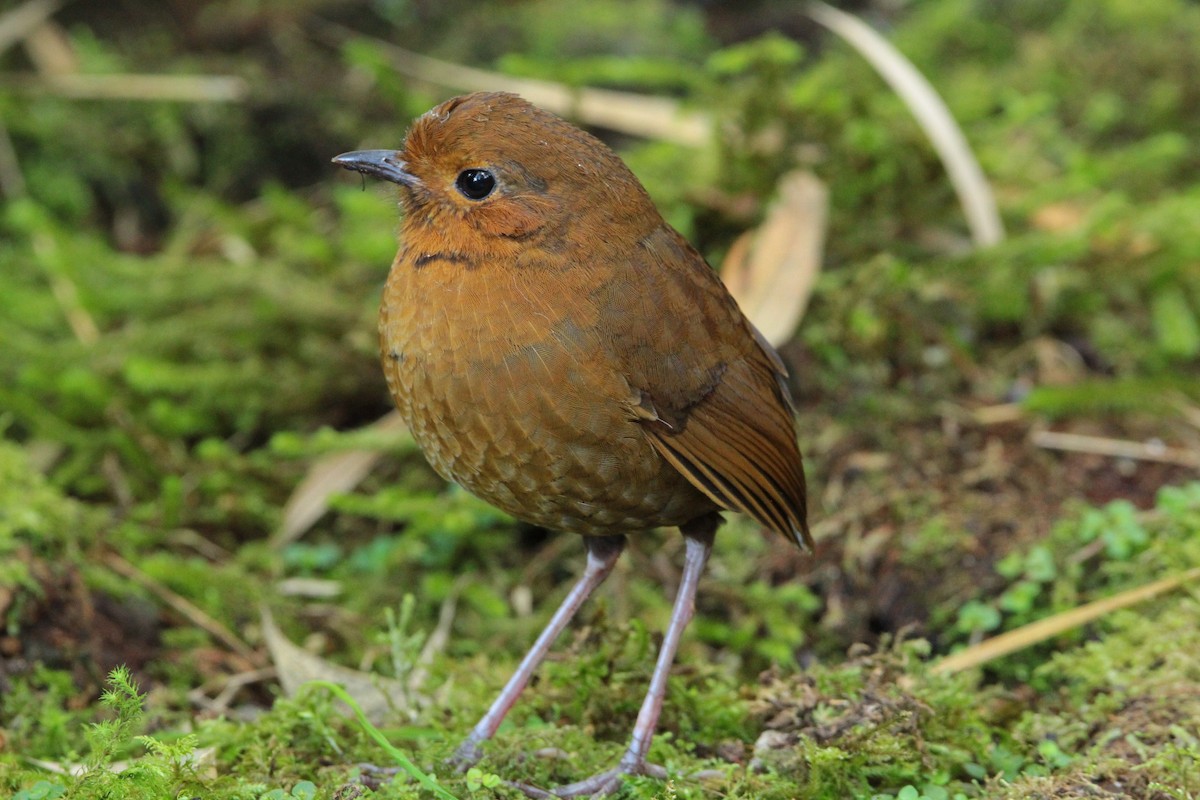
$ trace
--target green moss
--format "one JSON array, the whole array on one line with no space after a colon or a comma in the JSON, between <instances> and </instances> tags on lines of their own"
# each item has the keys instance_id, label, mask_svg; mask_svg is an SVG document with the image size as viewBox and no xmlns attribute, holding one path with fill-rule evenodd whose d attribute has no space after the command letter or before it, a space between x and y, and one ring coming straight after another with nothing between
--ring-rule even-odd
<instances>
[{"instance_id":1,"label":"green moss","mask_svg":"<svg viewBox=\"0 0 1200 800\"><path fill-rule=\"evenodd\" d=\"M958 633L968 635L974 631L1011 629L1048 616L1200 564L1200 483L1160 489L1153 512L1138 512L1129 501L1119 500L1100 508L1082 507L1057 522L1045 539L1028 549L1011 552L995 564L1004 586L998 595L978 596L959 607ZM1043 671L1038 665L1053 645L1046 644L1007 659L990 667L999 674L1041 686ZM1065 633L1060 642L1078 643L1088 635L1086 628Z\"/></svg>"},{"instance_id":2,"label":"green moss","mask_svg":"<svg viewBox=\"0 0 1200 800\"><path fill-rule=\"evenodd\" d=\"M46 566L61 579L63 570L79 559L79 547L96 533L102 517L99 512L66 497L52 486L33 468L26 452L9 442L0 439L0 587L5 593L4 624L7 635L18 635L26 604L34 602L42 594L41 581L54 579L45 573Z\"/></svg>"},{"instance_id":3,"label":"green moss","mask_svg":"<svg viewBox=\"0 0 1200 800\"><path fill-rule=\"evenodd\" d=\"M624 153L666 215L715 261L765 210L780 175L800 167L818 172L832 191L824 268L797 343L784 348L803 410L815 521L833 531L812 561L775 548L745 519L724 526L675 670L653 754L676 778L630 780L623 797L922 798L1061 796L1111 789L1176 798L1196 795L1195 602L1164 598L952 680L931 675L920 643L845 652L854 641L921 621L939 653L1199 563L1197 487L1163 489L1149 513L1125 503L1057 506L1072 491L1138 499L1184 474L1169 467L1037 461L1017 423L976 426L967 410L1020 398L1026 414L1187 446L1198 384L1200 276L1197 49L1200 9L1184 0L926 2L872 17L942 92L995 187L1010 238L999 246L966 254L963 218L940 163L908 110L860 56L827 35L797 37L764 6L739 12L739 41L716 42L732 28L720 8L631 0L526 3L497 13L495 3L261 3L231 0L156 22L68 3L59 16L84 72L238 73L254 88L239 104L78 101L16 91L0 93L0 110L28 190L0 211L0 607L6 668L0 700L0 793L21 798L190 795L247 799L351 796L358 762L388 763L388 753L320 692L271 702L274 685L244 687L223 719L199 719L188 693L214 693L246 665L108 563L112 552L258 647L258 603L268 602L288 634L337 662L404 678L443 614L453 623L413 697L433 698L388 721L393 742L459 797L515 797L496 777L553 785L613 765L640 705L669 606L677 535L635 536L618 570L559 645L472 775L450 775L441 762L478 717L582 565L582 547L515 523L435 478L405 435L356 430L390 409L377 361L374 320L379 287L397 244L394 191L338 180L327 158L349 148L398 146L407 122L450 91L409 86L385 49L329 22L478 67L580 84L670 94L719 122L712 146L695 150L601 133ZM30 622L54 590L85 604L135 603L166 627L139 678L155 687L143 699L128 678L113 679L113 710L102 709L72 641L48 648ZM268 543L288 496L315 459L360 448L384 454L377 468L297 542L278 552ZM1080 355L1064 374L1045 377L1034 351L1049 339ZM334 600L282 596L278 578L319 578ZM90 758L89 778L52 777L23 756L72 764ZM182 772L192 746L216 746L216 774ZM404 779L369 792L375 797L418 798L422 790ZM3 54L10 71L29 68L17 47ZM553 746L571 758L531 754Z\"/></svg>"},{"instance_id":4,"label":"green moss","mask_svg":"<svg viewBox=\"0 0 1200 800\"><path fill-rule=\"evenodd\" d=\"M1022 401L1023 407L1032 412L1054 419L1080 415L1127 414L1170 415L1178 409L1178 398L1200 393L1200 386L1189 380L1173 380L1168 376L1152 379L1134 378L1119 380L1100 380L1084 381L1070 386L1043 386L1033 389Z\"/></svg>"},{"instance_id":5,"label":"green moss","mask_svg":"<svg viewBox=\"0 0 1200 800\"><path fill-rule=\"evenodd\" d=\"M1191 655L1199 645L1200 604L1190 597L1159 600L1152 609L1114 613L1107 621L1107 635L1082 647L1054 655L1038 671L1049 701L1024 716L1015 730L1017 737L1042 749L1043 772L1053 775L1061 765L1045 754L1051 751L1071 754L1071 767L1054 776L1051 784L1095 786L1118 784L1133 796L1161 791L1172 797L1186 797L1196 787L1196 719L1200 718L1200 669ZM1035 782L1018 782L1011 788L1009 796L1018 797Z\"/></svg>"}]
</instances>

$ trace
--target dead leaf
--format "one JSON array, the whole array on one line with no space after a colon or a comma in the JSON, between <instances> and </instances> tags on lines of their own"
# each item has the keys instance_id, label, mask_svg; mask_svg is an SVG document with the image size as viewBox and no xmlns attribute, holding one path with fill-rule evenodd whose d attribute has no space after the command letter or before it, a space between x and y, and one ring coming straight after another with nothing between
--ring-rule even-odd
<instances>
[{"instance_id":1,"label":"dead leaf","mask_svg":"<svg viewBox=\"0 0 1200 800\"><path fill-rule=\"evenodd\" d=\"M306 577L295 577L279 581L276 585L276 589L281 596L325 600L334 598L342 593L343 587L340 581L322 579Z\"/></svg>"},{"instance_id":2,"label":"dead leaf","mask_svg":"<svg viewBox=\"0 0 1200 800\"><path fill-rule=\"evenodd\" d=\"M731 248L722 268L722 278L744 312L773 346L789 339L803 315L821 267L829 195L824 185L812 173L797 171L786 174L780 181L778 198L759 227L739 238Z\"/></svg>"},{"instance_id":3,"label":"dead leaf","mask_svg":"<svg viewBox=\"0 0 1200 800\"><path fill-rule=\"evenodd\" d=\"M273 547L280 548L298 539L327 511L329 500L333 495L350 491L364 479L384 453L372 450L356 450L332 454L319 459L312 464L306 476L293 492L284 508L282 523L270 541ZM380 431L403 429L404 424L397 412L393 411L367 427Z\"/></svg>"},{"instance_id":4,"label":"dead leaf","mask_svg":"<svg viewBox=\"0 0 1200 800\"><path fill-rule=\"evenodd\" d=\"M1034 211L1030 219L1032 226L1040 230L1052 233L1063 233L1075 231L1082 226L1087 217L1088 211L1078 204L1067 202L1059 202L1046 205Z\"/></svg>"},{"instance_id":5,"label":"dead leaf","mask_svg":"<svg viewBox=\"0 0 1200 800\"><path fill-rule=\"evenodd\" d=\"M1062 386L1075 384L1085 377L1086 366L1081 356L1077 350L1064 342L1053 338L1042 336L1033 341L1033 350L1037 368L1037 377L1039 385L1054 386Z\"/></svg>"},{"instance_id":6,"label":"dead leaf","mask_svg":"<svg viewBox=\"0 0 1200 800\"><path fill-rule=\"evenodd\" d=\"M263 636L285 695L292 696L306 683L313 680L324 680L339 684L359 703L367 717L378 725L387 716L397 710L407 710L410 698L402 684L392 679L359 671L333 663L310 653L292 643L276 625L268 609L261 609Z\"/></svg>"}]
</instances>

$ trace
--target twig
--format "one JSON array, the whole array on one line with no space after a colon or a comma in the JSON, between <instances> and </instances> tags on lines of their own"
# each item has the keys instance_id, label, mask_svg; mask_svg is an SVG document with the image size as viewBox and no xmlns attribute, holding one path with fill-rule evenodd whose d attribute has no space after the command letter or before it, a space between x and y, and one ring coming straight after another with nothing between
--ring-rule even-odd
<instances>
[{"instance_id":1,"label":"twig","mask_svg":"<svg viewBox=\"0 0 1200 800\"><path fill-rule=\"evenodd\" d=\"M243 688L251 684L271 679L276 677L277 671L275 667L264 667L238 673L227 677L223 682L223 686L216 696L210 699L205 693L205 687L199 687L189 692L189 698L195 705L200 706L211 712L221 712L226 710L235 695Z\"/></svg>"},{"instance_id":2,"label":"twig","mask_svg":"<svg viewBox=\"0 0 1200 800\"><path fill-rule=\"evenodd\" d=\"M822 519L812 526L812 533L814 540L819 541L833 535L854 522L860 521L884 508L896 504L910 496L911 492L907 490L898 488L881 495L877 495L855 506L849 506Z\"/></svg>"},{"instance_id":3,"label":"twig","mask_svg":"<svg viewBox=\"0 0 1200 800\"><path fill-rule=\"evenodd\" d=\"M6 12L0 16L0 54L29 34L54 14L62 4L56 0L31 0L18 8Z\"/></svg>"},{"instance_id":4,"label":"twig","mask_svg":"<svg viewBox=\"0 0 1200 800\"><path fill-rule=\"evenodd\" d=\"M53 273L50 277L50 286L53 295L61 307L70 327L78 340L85 345L93 345L100 339L100 332L94 320L82 303L75 283L64 275Z\"/></svg>"},{"instance_id":5,"label":"twig","mask_svg":"<svg viewBox=\"0 0 1200 800\"><path fill-rule=\"evenodd\" d=\"M456 614L458 598L464 581L460 579L441 606L437 625L426 641L417 659L415 667L408 677L406 688L411 695L420 691L428 675L428 669L435 656L445 649Z\"/></svg>"},{"instance_id":6,"label":"twig","mask_svg":"<svg viewBox=\"0 0 1200 800\"><path fill-rule=\"evenodd\" d=\"M7 130L0 119L0 191L6 199L13 200L23 197L26 192L26 184L15 149Z\"/></svg>"},{"instance_id":7,"label":"twig","mask_svg":"<svg viewBox=\"0 0 1200 800\"><path fill-rule=\"evenodd\" d=\"M573 541L572 537L562 536L554 536L527 561L516 581L516 585L527 585L537 575L547 568L547 566L559 558L566 549L576 544L577 540Z\"/></svg>"},{"instance_id":8,"label":"twig","mask_svg":"<svg viewBox=\"0 0 1200 800\"><path fill-rule=\"evenodd\" d=\"M263 658L229 629L189 601L146 574L117 554L111 553L104 557L105 563L118 573L128 578L149 591L174 610L227 646L252 664L260 667L263 663Z\"/></svg>"},{"instance_id":9,"label":"twig","mask_svg":"<svg viewBox=\"0 0 1200 800\"><path fill-rule=\"evenodd\" d=\"M217 544L193 530L184 528L171 531L167 537L168 543L173 546L186 547L190 548L202 557L212 562L219 562L231 559L232 555L229 550Z\"/></svg>"},{"instance_id":10,"label":"twig","mask_svg":"<svg viewBox=\"0 0 1200 800\"><path fill-rule=\"evenodd\" d=\"M73 74L79 72L79 59L65 30L53 20L49 20L33 30L23 39L24 48L37 73L43 75L52 75Z\"/></svg>"},{"instance_id":11,"label":"twig","mask_svg":"<svg viewBox=\"0 0 1200 800\"><path fill-rule=\"evenodd\" d=\"M76 99L196 102L240 102L248 95L249 86L242 78L231 76L120 74L59 74L55 75L18 75L7 78L3 83L5 87L30 92L51 94Z\"/></svg>"},{"instance_id":12,"label":"twig","mask_svg":"<svg viewBox=\"0 0 1200 800\"><path fill-rule=\"evenodd\" d=\"M946 657L931 667L934 674L951 673L979 666L988 662L1029 647L1115 611L1137 604L1200 578L1200 566L1178 575L1126 591L1112 597L1101 599L1029 624L986 640L979 644Z\"/></svg>"},{"instance_id":13,"label":"twig","mask_svg":"<svg viewBox=\"0 0 1200 800\"><path fill-rule=\"evenodd\" d=\"M90 346L99 341L100 331L94 319L81 300L76 284L66 275L54 267L58 246L53 237L39 231L32 238L33 252L46 270L52 294L61 308L68 323L76 337L81 343Z\"/></svg>"},{"instance_id":14,"label":"twig","mask_svg":"<svg viewBox=\"0 0 1200 800\"><path fill-rule=\"evenodd\" d=\"M983 426L1003 424L1020 420L1024 412L1019 403L1006 403L976 408L970 415L974 422Z\"/></svg>"},{"instance_id":15,"label":"twig","mask_svg":"<svg viewBox=\"0 0 1200 800\"><path fill-rule=\"evenodd\" d=\"M440 86L469 91L507 91L516 93L543 109L584 123L657 140L669 141L688 146L703 146L712 140L713 122L708 114L684 110L677 101L667 98L587 87L575 88L549 81L515 77L464 66L422 55L324 21L313 34L339 45L352 38L369 40L383 52L398 72L412 78Z\"/></svg>"},{"instance_id":16,"label":"twig","mask_svg":"<svg viewBox=\"0 0 1200 800\"><path fill-rule=\"evenodd\" d=\"M903 101L928 137L946 169L961 204L975 244L980 247L995 244L1004 239L1004 230L991 189L961 130L941 98L923 75L887 40L858 18L816 0L812 0L806 9L812 18L842 38L870 63Z\"/></svg>"},{"instance_id":17,"label":"twig","mask_svg":"<svg viewBox=\"0 0 1200 800\"><path fill-rule=\"evenodd\" d=\"M1173 464L1187 467L1200 468L1200 454L1190 450L1166 446L1160 442L1142 442L1051 431L1034 431L1030 438L1035 445L1043 448Z\"/></svg>"},{"instance_id":18,"label":"twig","mask_svg":"<svg viewBox=\"0 0 1200 800\"><path fill-rule=\"evenodd\" d=\"M1191 404L1186 397L1182 397L1178 397L1175 404L1179 412L1189 424L1200 429L1200 408Z\"/></svg>"}]
</instances>

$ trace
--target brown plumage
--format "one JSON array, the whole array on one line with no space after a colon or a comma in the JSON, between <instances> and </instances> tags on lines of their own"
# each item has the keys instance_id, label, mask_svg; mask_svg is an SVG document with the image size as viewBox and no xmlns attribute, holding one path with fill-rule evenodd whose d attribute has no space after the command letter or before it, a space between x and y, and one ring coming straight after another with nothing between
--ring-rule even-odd
<instances>
[{"instance_id":1,"label":"brown plumage","mask_svg":"<svg viewBox=\"0 0 1200 800\"><path fill-rule=\"evenodd\" d=\"M530 656L529 673L587 593L606 575L627 533L678 524L689 539L688 569L700 574L720 509L741 511L800 546L808 544L804 478L781 361L745 317L704 259L662 219L639 182L620 159L596 138L511 94L479 93L446 101L414 122L402 151L366 151L337 157L338 164L399 183L404 216L401 243L384 292L380 321L381 349L389 390L434 469L521 520L585 535L590 568ZM524 663L513 681L459 753L469 762L527 680ZM632 743L621 768L559 791L609 791L621 773L647 769ZM681 590L672 624L682 630L693 601ZM654 706L648 730L634 730L648 744L658 712Z\"/></svg>"}]
</instances>

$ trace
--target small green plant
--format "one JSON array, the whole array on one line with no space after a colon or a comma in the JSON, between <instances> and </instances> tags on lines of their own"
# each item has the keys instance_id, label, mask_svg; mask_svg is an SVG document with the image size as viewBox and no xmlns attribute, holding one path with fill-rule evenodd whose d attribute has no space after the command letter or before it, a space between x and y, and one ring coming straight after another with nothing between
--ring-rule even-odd
<instances>
[{"instance_id":1,"label":"small green plant","mask_svg":"<svg viewBox=\"0 0 1200 800\"><path fill-rule=\"evenodd\" d=\"M272 789L259 796L258 800L314 800L317 794L317 790L315 784L310 781L301 781L294 785L290 792L281 788Z\"/></svg>"},{"instance_id":2,"label":"small green plant","mask_svg":"<svg viewBox=\"0 0 1200 800\"><path fill-rule=\"evenodd\" d=\"M193 735L185 735L171 743L136 733L144 721L143 698L127 667L119 667L111 672L108 679L109 687L101 696L101 705L113 712L114 718L93 725L86 735L91 750L84 762L84 772L69 791L68 798L145 798L149 800L173 796L204 787L191 758L197 746L197 738ZM146 752L118 773L112 767L117 758L135 746L140 745Z\"/></svg>"},{"instance_id":3,"label":"small green plant","mask_svg":"<svg viewBox=\"0 0 1200 800\"><path fill-rule=\"evenodd\" d=\"M134 730L140 725L142 718L142 698L127 667L119 667L110 673L108 681L110 686L102 695L100 701L102 706L115 713L115 718L96 723L88 733L87 738L91 748L91 753L84 763L89 772L105 769L121 750L129 745L134 737Z\"/></svg>"},{"instance_id":4,"label":"small green plant","mask_svg":"<svg viewBox=\"0 0 1200 800\"><path fill-rule=\"evenodd\" d=\"M1169 780L1154 780L1149 783L1148 788L1152 791L1162 792L1173 800L1196 800L1200 795L1200 741L1179 726L1173 726L1176 742L1165 747L1147 766L1151 766Z\"/></svg>"},{"instance_id":5,"label":"small green plant","mask_svg":"<svg viewBox=\"0 0 1200 800\"><path fill-rule=\"evenodd\" d=\"M67 792L67 788L62 784L41 780L32 786L18 792L13 796L13 800L55 800Z\"/></svg>"},{"instance_id":6,"label":"small green plant","mask_svg":"<svg viewBox=\"0 0 1200 800\"><path fill-rule=\"evenodd\" d=\"M1068 515L1053 526L1050 536L1028 549L1012 551L996 563L995 569L1008 585L997 597L974 597L959 606L953 630L963 637L978 638L980 634L1012 629L1114 591L1166 569L1194 563L1199 556L1193 533L1200 528L1200 483L1160 489L1154 511L1141 513L1130 501L1117 500L1100 507L1088 507ZM1166 535L1169 530L1178 531L1178 535Z\"/></svg>"},{"instance_id":7,"label":"small green plant","mask_svg":"<svg viewBox=\"0 0 1200 800\"><path fill-rule=\"evenodd\" d=\"M1149 540L1149 534L1138 518L1137 510L1129 501L1117 500L1100 509L1091 509L1084 514L1079 526L1079 536L1083 541L1090 542L1098 539L1104 542L1107 557L1114 560L1125 561L1143 549Z\"/></svg>"},{"instance_id":8,"label":"small green plant","mask_svg":"<svg viewBox=\"0 0 1200 800\"><path fill-rule=\"evenodd\" d=\"M406 684L417 664L419 656L427 638L426 632L422 630L413 630L416 601L413 593L406 593L402 599L398 613L389 607L385 609L386 631L384 635L391 661L392 675Z\"/></svg>"},{"instance_id":9,"label":"small green plant","mask_svg":"<svg viewBox=\"0 0 1200 800\"><path fill-rule=\"evenodd\" d=\"M965 602L959 610L958 617L955 623L955 629L962 633L973 635L982 632L988 632L997 629L1001 622L1001 615L992 605L975 600Z\"/></svg>"},{"instance_id":10,"label":"small green plant","mask_svg":"<svg viewBox=\"0 0 1200 800\"><path fill-rule=\"evenodd\" d=\"M875 794L871 800L966 800L967 795L960 793L951 794L943 787L932 784L919 788L910 784L903 787L894 795L888 794Z\"/></svg>"},{"instance_id":11,"label":"small green plant","mask_svg":"<svg viewBox=\"0 0 1200 800\"><path fill-rule=\"evenodd\" d=\"M472 767L468 771L465 777L468 790L475 793L481 789L492 789L500 785L502 780L498 775L484 772L480 769L476 767Z\"/></svg>"}]
</instances>

